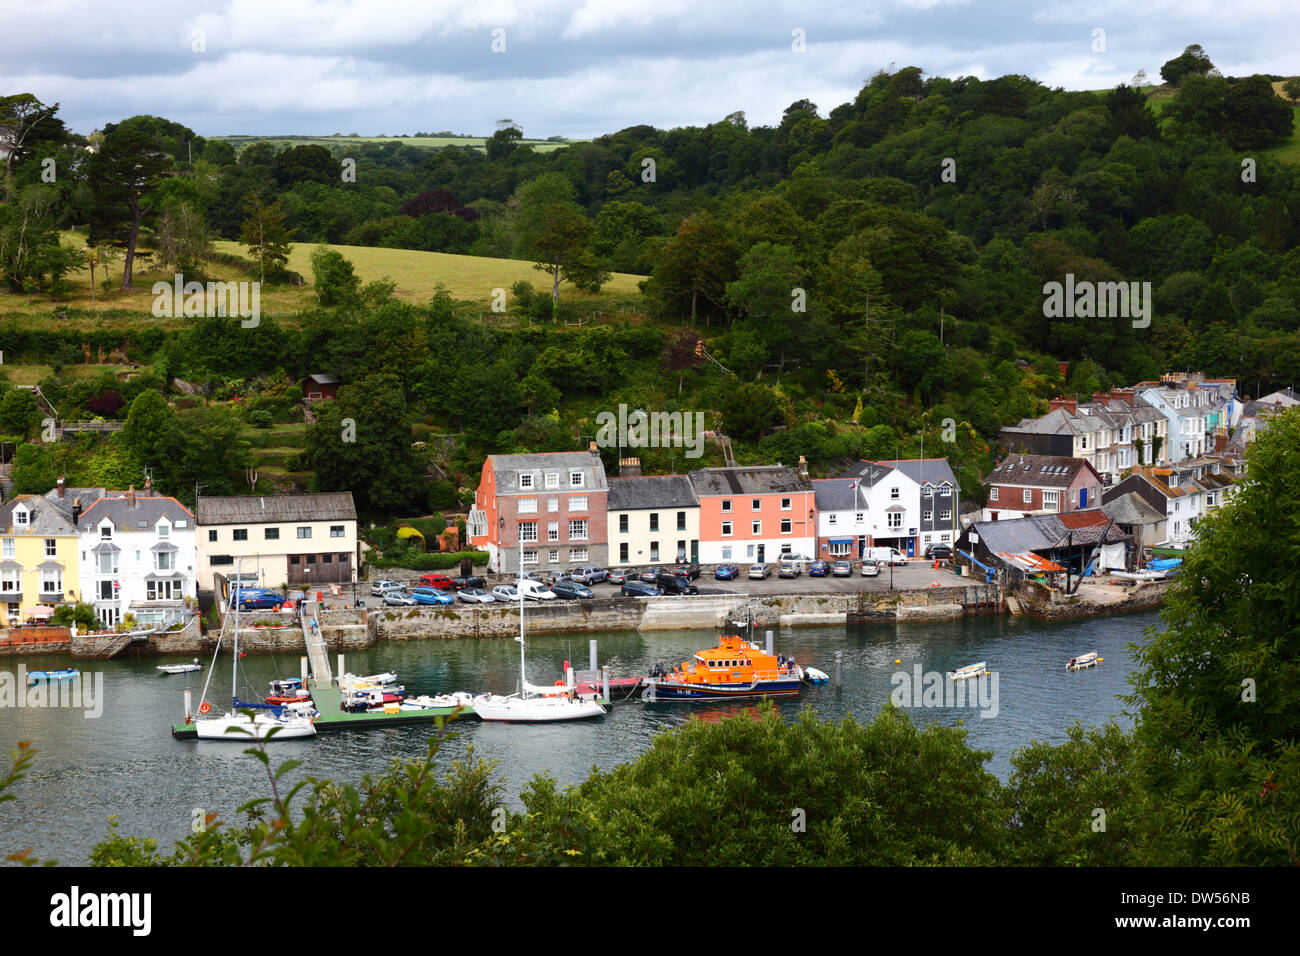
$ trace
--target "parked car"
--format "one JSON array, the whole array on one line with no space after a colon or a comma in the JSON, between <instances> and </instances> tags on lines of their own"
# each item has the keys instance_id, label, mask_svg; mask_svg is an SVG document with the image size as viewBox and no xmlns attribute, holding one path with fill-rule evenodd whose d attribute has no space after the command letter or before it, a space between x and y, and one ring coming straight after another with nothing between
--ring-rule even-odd
<instances>
[{"instance_id":1,"label":"parked car","mask_svg":"<svg viewBox=\"0 0 1300 956\"><path fill-rule=\"evenodd\" d=\"M947 544L933 544L928 546L925 552L925 558L928 560L951 560L953 554L953 550L951 546Z\"/></svg>"},{"instance_id":2,"label":"parked car","mask_svg":"<svg viewBox=\"0 0 1300 956\"><path fill-rule=\"evenodd\" d=\"M778 578L798 578L801 574L800 566L796 563L782 561L778 568Z\"/></svg>"},{"instance_id":3,"label":"parked car","mask_svg":"<svg viewBox=\"0 0 1300 956\"><path fill-rule=\"evenodd\" d=\"M484 578L480 576L471 576L467 577L458 577L452 580L452 584L456 591L460 591L466 589L482 589L486 587L486 582Z\"/></svg>"},{"instance_id":4,"label":"parked car","mask_svg":"<svg viewBox=\"0 0 1300 956\"><path fill-rule=\"evenodd\" d=\"M715 580L733 580L739 575L739 569L736 565L730 564L724 564L717 567L714 572L714 576Z\"/></svg>"},{"instance_id":5,"label":"parked car","mask_svg":"<svg viewBox=\"0 0 1300 956\"><path fill-rule=\"evenodd\" d=\"M515 586L511 585L500 585L493 588L491 593L495 601L512 602L517 602L519 599L519 593Z\"/></svg>"},{"instance_id":6,"label":"parked car","mask_svg":"<svg viewBox=\"0 0 1300 956\"><path fill-rule=\"evenodd\" d=\"M540 582L544 580L545 576L541 572L528 570L530 571L521 571L516 574L516 582L523 580L531 580Z\"/></svg>"},{"instance_id":7,"label":"parked car","mask_svg":"<svg viewBox=\"0 0 1300 956\"><path fill-rule=\"evenodd\" d=\"M810 563L815 559L807 555L799 554L788 552L783 552L777 557L778 562L796 564L802 569L803 565Z\"/></svg>"},{"instance_id":8,"label":"parked car","mask_svg":"<svg viewBox=\"0 0 1300 956\"><path fill-rule=\"evenodd\" d=\"M880 571L879 566L875 561L868 560L864 560L861 567L861 576L866 577L874 577L879 576Z\"/></svg>"},{"instance_id":9,"label":"parked car","mask_svg":"<svg viewBox=\"0 0 1300 956\"><path fill-rule=\"evenodd\" d=\"M674 573L680 576L684 576L689 580L697 580L701 575L701 567L697 564L689 564L683 563L674 568Z\"/></svg>"},{"instance_id":10,"label":"parked car","mask_svg":"<svg viewBox=\"0 0 1300 956\"><path fill-rule=\"evenodd\" d=\"M810 576L816 576L823 577L828 575L830 570L828 562L819 560L811 563L808 572Z\"/></svg>"},{"instance_id":11,"label":"parked car","mask_svg":"<svg viewBox=\"0 0 1300 956\"><path fill-rule=\"evenodd\" d=\"M435 588L422 586L414 589L411 593L417 604L426 605L448 606L453 604L454 600L449 593Z\"/></svg>"},{"instance_id":12,"label":"parked car","mask_svg":"<svg viewBox=\"0 0 1300 956\"><path fill-rule=\"evenodd\" d=\"M519 592L523 594L524 598L534 600L552 600L556 599L556 594L541 582L529 580L521 580L516 586Z\"/></svg>"},{"instance_id":13,"label":"parked car","mask_svg":"<svg viewBox=\"0 0 1300 956\"><path fill-rule=\"evenodd\" d=\"M589 588L575 580L568 580L562 579L557 581L551 586L551 590L558 598L567 599L588 599L594 597L594 592Z\"/></svg>"},{"instance_id":14,"label":"parked car","mask_svg":"<svg viewBox=\"0 0 1300 956\"><path fill-rule=\"evenodd\" d=\"M638 580L628 580L622 586L620 592L621 596L642 597L659 596L664 593L661 589L651 584Z\"/></svg>"},{"instance_id":15,"label":"parked car","mask_svg":"<svg viewBox=\"0 0 1300 956\"><path fill-rule=\"evenodd\" d=\"M766 579L770 574L770 568L765 564L759 564L757 563L750 566L748 573L748 579Z\"/></svg>"},{"instance_id":16,"label":"parked car","mask_svg":"<svg viewBox=\"0 0 1300 956\"><path fill-rule=\"evenodd\" d=\"M643 570L637 575L637 579L645 583L654 584L662 570L660 567L652 567Z\"/></svg>"},{"instance_id":17,"label":"parked car","mask_svg":"<svg viewBox=\"0 0 1300 956\"><path fill-rule=\"evenodd\" d=\"M837 577L846 576L851 576L851 562L846 560L840 560L833 563L832 575Z\"/></svg>"},{"instance_id":18,"label":"parked car","mask_svg":"<svg viewBox=\"0 0 1300 956\"><path fill-rule=\"evenodd\" d=\"M418 584L423 587L427 587L449 592L455 590L454 584L451 578L445 575L439 574L425 574L420 576Z\"/></svg>"},{"instance_id":19,"label":"parked car","mask_svg":"<svg viewBox=\"0 0 1300 956\"><path fill-rule=\"evenodd\" d=\"M371 595L382 596L388 591L405 589L400 582L389 580L380 580L371 585L370 589Z\"/></svg>"},{"instance_id":20,"label":"parked car","mask_svg":"<svg viewBox=\"0 0 1300 956\"><path fill-rule=\"evenodd\" d=\"M269 589L259 588L241 587L231 590L230 604L242 611L274 608L283 604L286 600L280 593Z\"/></svg>"},{"instance_id":21,"label":"parked car","mask_svg":"<svg viewBox=\"0 0 1300 956\"><path fill-rule=\"evenodd\" d=\"M685 576L665 572L660 574L655 584L664 594L693 595L700 593L698 587L690 582Z\"/></svg>"},{"instance_id":22,"label":"parked car","mask_svg":"<svg viewBox=\"0 0 1300 956\"><path fill-rule=\"evenodd\" d=\"M904 565L908 564L908 557L893 547L874 547L867 550L866 558L881 563L899 565Z\"/></svg>"},{"instance_id":23,"label":"parked car","mask_svg":"<svg viewBox=\"0 0 1300 956\"><path fill-rule=\"evenodd\" d=\"M494 598L492 594L481 588L468 587L459 591L458 596L461 601L467 603L494 603Z\"/></svg>"},{"instance_id":24,"label":"parked car","mask_svg":"<svg viewBox=\"0 0 1300 956\"><path fill-rule=\"evenodd\" d=\"M412 606L418 603L414 597L402 590L398 589L394 589L384 592L383 597L383 603L387 606Z\"/></svg>"},{"instance_id":25,"label":"parked car","mask_svg":"<svg viewBox=\"0 0 1300 956\"><path fill-rule=\"evenodd\" d=\"M607 573L606 582L621 585L627 581L635 578L635 573L633 569L610 569Z\"/></svg>"},{"instance_id":26,"label":"parked car","mask_svg":"<svg viewBox=\"0 0 1300 956\"><path fill-rule=\"evenodd\" d=\"M573 580L585 585L589 585L605 581L608 576L608 572L604 569L595 567L588 567L586 568L581 568L571 574Z\"/></svg>"}]
</instances>

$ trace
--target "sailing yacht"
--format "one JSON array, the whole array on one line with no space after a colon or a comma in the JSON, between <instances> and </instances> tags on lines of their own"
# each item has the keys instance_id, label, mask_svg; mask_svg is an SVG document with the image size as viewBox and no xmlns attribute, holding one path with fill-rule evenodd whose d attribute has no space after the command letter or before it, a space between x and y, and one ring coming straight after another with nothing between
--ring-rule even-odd
<instances>
[{"instance_id":1,"label":"sailing yacht","mask_svg":"<svg viewBox=\"0 0 1300 956\"><path fill-rule=\"evenodd\" d=\"M234 631L232 662L232 697L231 710L222 716L196 720L195 726L198 739L244 742L251 740L264 741L275 741L316 736L316 729L311 716L303 709L290 710L260 705L241 703L237 696L237 677L239 654L239 610L237 602L233 607ZM200 713L206 713L206 694L221 644L219 635L210 671L201 698ZM258 711L252 715L242 711L250 709Z\"/></svg>"}]
</instances>

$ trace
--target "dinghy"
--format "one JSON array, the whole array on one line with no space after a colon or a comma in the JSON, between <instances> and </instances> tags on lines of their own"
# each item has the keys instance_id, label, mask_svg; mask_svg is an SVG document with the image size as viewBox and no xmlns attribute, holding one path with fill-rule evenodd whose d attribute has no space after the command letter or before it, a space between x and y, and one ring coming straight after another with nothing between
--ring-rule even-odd
<instances>
[{"instance_id":1,"label":"dinghy","mask_svg":"<svg viewBox=\"0 0 1300 956\"><path fill-rule=\"evenodd\" d=\"M157 669L165 675L172 675L200 671L202 666L196 657L192 664L157 665Z\"/></svg>"},{"instance_id":2,"label":"dinghy","mask_svg":"<svg viewBox=\"0 0 1300 956\"><path fill-rule=\"evenodd\" d=\"M79 677L79 670L75 669L61 669L63 670L33 671L28 672L28 683L33 684L42 681L53 681L70 680Z\"/></svg>"},{"instance_id":3,"label":"dinghy","mask_svg":"<svg viewBox=\"0 0 1300 956\"><path fill-rule=\"evenodd\" d=\"M1066 666L1068 670L1075 671L1088 668L1093 667L1104 660L1095 651L1070 658Z\"/></svg>"},{"instance_id":4,"label":"dinghy","mask_svg":"<svg viewBox=\"0 0 1300 956\"><path fill-rule=\"evenodd\" d=\"M987 673L986 662L980 662L973 664L958 668L948 673L948 679L959 680L977 677Z\"/></svg>"}]
</instances>

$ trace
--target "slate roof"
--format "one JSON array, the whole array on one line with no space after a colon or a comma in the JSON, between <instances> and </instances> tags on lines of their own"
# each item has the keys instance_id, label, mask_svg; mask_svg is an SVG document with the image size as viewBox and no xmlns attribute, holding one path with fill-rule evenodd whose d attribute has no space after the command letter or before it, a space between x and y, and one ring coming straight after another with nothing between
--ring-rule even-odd
<instances>
[{"instance_id":1,"label":"slate roof","mask_svg":"<svg viewBox=\"0 0 1300 956\"><path fill-rule=\"evenodd\" d=\"M979 535L980 543L993 553L1016 553L1030 551L1049 551L1066 547L1069 540L1073 546L1098 543L1107 525L1108 517L1097 508L1060 515L1037 515L1021 518L976 523L970 528ZM1112 525L1106 535L1106 542L1126 541L1130 537Z\"/></svg>"},{"instance_id":2,"label":"slate roof","mask_svg":"<svg viewBox=\"0 0 1300 956\"><path fill-rule=\"evenodd\" d=\"M878 462L862 460L848 469L844 477L850 479L857 478L861 479L862 487L870 488L877 484L895 470L891 467Z\"/></svg>"},{"instance_id":3,"label":"slate roof","mask_svg":"<svg viewBox=\"0 0 1300 956\"><path fill-rule=\"evenodd\" d=\"M585 473L583 491L608 491L608 484L603 463L600 457L587 451L540 453L488 456L495 479L494 494L543 494L547 492L578 491L568 485L567 478L562 479L560 488L548 489L544 487L544 481L539 477L533 488L520 489L518 479L519 473L529 473L539 476L549 471L565 474L571 470L580 470Z\"/></svg>"},{"instance_id":4,"label":"slate roof","mask_svg":"<svg viewBox=\"0 0 1300 956\"><path fill-rule=\"evenodd\" d=\"M195 505L198 525L245 524L342 520L356 520L356 512L351 492L286 495L200 497Z\"/></svg>"},{"instance_id":5,"label":"slate roof","mask_svg":"<svg viewBox=\"0 0 1300 956\"><path fill-rule=\"evenodd\" d=\"M89 532L107 516L115 527L124 532L152 530L165 515L173 526L179 520L187 522L187 528L181 530L192 530L194 526L194 514L174 498L166 496L144 496L137 491L134 508L130 505L129 498L114 491L111 497L102 497L84 510L80 518L80 528ZM145 528L139 527L143 521Z\"/></svg>"},{"instance_id":6,"label":"slate roof","mask_svg":"<svg viewBox=\"0 0 1300 956\"><path fill-rule=\"evenodd\" d=\"M607 505L608 511L649 510L654 509L699 507L699 502L689 477L685 475L619 477L609 479Z\"/></svg>"},{"instance_id":7,"label":"slate roof","mask_svg":"<svg viewBox=\"0 0 1300 956\"><path fill-rule=\"evenodd\" d=\"M867 511L867 502L864 490L854 491L851 477L845 477L812 480L817 510L822 512Z\"/></svg>"},{"instance_id":8,"label":"slate roof","mask_svg":"<svg viewBox=\"0 0 1300 956\"><path fill-rule=\"evenodd\" d=\"M737 495L808 492L814 490L811 481L794 468L782 466L739 466L735 467L705 468L690 472L689 476L698 497Z\"/></svg>"},{"instance_id":9,"label":"slate roof","mask_svg":"<svg viewBox=\"0 0 1300 956\"><path fill-rule=\"evenodd\" d=\"M58 536L76 535L76 530L67 514L42 496L32 495L19 495L0 507L0 528L7 535ZM24 504L29 512L28 524L21 527L15 526L13 512L19 504Z\"/></svg>"},{"instance_id":10,"label":"slate roof","mask_svg":"<svg viewBox=\"0 0 1300 956\"><path fill-rule=\"evenodd\" d=\"M934 458L932 459L895 460L884 460L876 462L877 465L893 468L904 474L920 485L929 484L936 486L945 481L954 487L958 487L956 478L946 458Z\"/></svg>"},{"instance_id":11,"label":"slate roof","mask_svg":"<svg viewBox=\"0 0 1300 956\"><path fill-rule=\"evenodd\" d=\"M1080 471L1085 468L1096 472L1085 459L1061 456L1016 455L1012 454L988 475L985 484L991 485L1066 488L1074 481Z\"/></svg>"},{"instance_id":12,"label":"slate roof","mask_svg":"<svg viewBox=\"0 0 1300 956\"><path fill-rule=\"evenodd\" d=\"M1100 506L1102 511L1113 518L1117 523L1130 525L1147 524L1165 520L1166 516L1153 507L1135 492L1129 492Z\"/></svg>"},{"instance_id":13,"label":"slate roof","mask_svg":"<svg viewBox=\"0 0 1300 956\"><path fill-rule=\"evenodd\" d=\"M340 384L341 380L339 376L328 373L317 373L306 376L308 380L322 385L333 384Z\"/></svg>"}]
</instances>

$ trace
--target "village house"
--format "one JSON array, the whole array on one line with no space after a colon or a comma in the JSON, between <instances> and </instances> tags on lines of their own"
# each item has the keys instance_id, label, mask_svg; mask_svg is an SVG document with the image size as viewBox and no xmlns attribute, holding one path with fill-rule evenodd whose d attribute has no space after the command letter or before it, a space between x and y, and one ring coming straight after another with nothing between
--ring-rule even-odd
<instances>
[{"instance_id":1,"label":"village house","mask_svg":"<svg viewBox=\"0 0 1300 956\"><path fill-rule=\"evenodd\" d=\"M620 461L620 477L608 479L609 566L658 564L662 562L697 563L700 558L700 505L689 477L684 475L639 476L640 460L633 458Z\"/></svg>"},{"instance_id":2,"label":"village house","mask_svg":"<svg viewBox=\"0 0 1300 956\"><path fill-rule=\"evenodd\" d=\"M314 373L306 377L301 384L304 397L309 400L316 400L335 399L342 380L337 375L326 373Z\"/></svg>"},{"instance_id":3,"label":"village house","mask_svg":"<svg viewBox=\"0 0 1300 956\"><path fill-rule=\"evenodd\" d=\"M1028 455L1013 455L1000 462L986 479L987 501L982 520L996 521L1042 513L1065 513L1097 506L1101 501L1103 479L1086 459Z\"/></svg>"},{"instance_id":4,"label":"village house","mask_svg":"<svg viewBox=\"0 0 1300 956\"><path fill-rule=\"evenodd\" d=\"M799 469L780 466L737 466L701 469L690 472L689 477L700 505L700 561L707 564L777 562L784 555L812 556L816 545L816 507L813 486L808 477L806 463L801 456Z\"/></svg>"},{"instance_id":5,"label":"village house","mask_svg":"<svg viewBox=\"0 0 1300 956\"><path fill-rule=\"evenodd\" d=\"M502 574L520 571L521 545L523 569L558 572L588 565L604 566L608 563L607 508L608 485L604 465L593 442L588 452L559 452L515 455L490 455L484 464L474 506L467 521L467 533L474 546L489 553L489 570Z\"/></svg>"},{"instance_id":6,"label":"village house","mask_svg":"<svg viewBox=\"0 0 1300 956\"><path fill-rule=\"evenodd\" d=\"M355 508L351 491L309 494L199 497L196 504L197 535L196 539L198 587L216 592L218 576L233 584L238 569L241 583L270 588L287 586L307 589L317 585L352 583L360 559Z\"/></svg>"},{"instance_id":7,"label":"village house","mask_svg":"<svg viewBox=\"0 0 1300 956\"><path fill-rule=\"evenodd\" d=\"M945 458L899 460L863 461L850 468L845 477L858 482L857 493L865 499L867 506L867 527L858 542L859 555L868 547L883 546L893 547L910 557L922 556L931 544L953 544L960 533L960 491L955 475Z\"/></svg>"},{"instance_id":8,"label":"village house","mask_svg":"<svg viewBox=\"0 0 1300 956\"><path fill-rule=\"evenodd\" d=\"M1175 549L1185 549L1195 538L1195 526L1202 516L1222 505L1233 492L1236 479L1224 469L1223 462L1213 456L1185 460L1165 468L1142 469L1104 493L1103 499L1107 504L1128 493L1135 493L1167 518L1166 538L1159 546Z\"/></svg>"},{"instance_id":9,"label":"village house","mask_svg":"<svg viewBox=\"0 0 1300 956\"><path fill-rule=\"evenodd\" d=\"M39 619L48 618L54 606L65 601L72 603L77 600L80 586L79 539L72 516L41 495L20 495L0 507L0 601L4 604L8 623L15 624L32 618Z\"/></svg>"},{"instance_id":10,"label":"village house","mask_svg":"<svg viewBox=\"0 0 1300 956\"><path fill-rule=\"evenodd\" d=\"M1159 545L1167 539L1167 518L1163 512L1154 507L1138 494L1131 492L1114 497L1101 505L1101 510L1112 519L1120 530L1131 537L1133 552L1129 560L1130 567L1139 567L1144 552Z\"/></svg>"}]
</instances>

